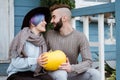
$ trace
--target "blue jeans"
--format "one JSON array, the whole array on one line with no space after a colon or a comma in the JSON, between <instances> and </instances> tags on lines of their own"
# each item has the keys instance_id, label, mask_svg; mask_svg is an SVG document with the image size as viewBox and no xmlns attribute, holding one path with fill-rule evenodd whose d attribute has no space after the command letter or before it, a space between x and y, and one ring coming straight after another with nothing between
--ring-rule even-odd
<instances>
[{"instance_id":1,"label":"blue jeans","mask_svg":"<svg viewBox=\"0 0 120 80\"><path fill-rule=\"evenodd\" d=\"M87 71L80 74L70 73L67 74L67 72L63 70L59 70L51 72L49 72L49 74L52 78L53 77L54 80L101 80L100 73L98 70L94 69L91 69L87 70Z\"/></svg>"},{"instance_id":2,"label":"blue jeans","mask_svg":"<svg viewBox=\"0 0 120 80\"><path fill-rule=\"evenodd\" d=\"M66 71L62 70L56 70L58 71L49 72L49 74L53 79L54 80L67 80L68 75Z\"/></svg>"}]
</instances>

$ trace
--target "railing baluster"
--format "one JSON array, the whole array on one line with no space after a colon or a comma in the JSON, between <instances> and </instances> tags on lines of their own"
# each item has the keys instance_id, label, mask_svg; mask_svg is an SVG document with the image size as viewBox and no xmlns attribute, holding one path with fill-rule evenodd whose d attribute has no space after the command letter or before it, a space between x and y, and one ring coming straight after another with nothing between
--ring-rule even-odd
<instances>
[{"instance_id":1,"label":"railing baluster","mask_svg":"<svg viewBox=\"0 0 120 80\"><path fill-rule=\"evenodd\" d=\"M83 31L85 34L88 40L89 40L89 17L87 16L83 16Z\"/></svg>"},{"instance_id":2,"label":"railing baluster","mask_svg":"<svg viewBox=\"0 0 120 80\"><path fill-rule=\"evenodd\" d=\"M104 69L105 71L104 66L104 14L99 14L98 17L98 28L99 42L99 63L100 61L99 65L101 74L101 80L105 80L105 73Z\"/></svg>"}]
</instances>

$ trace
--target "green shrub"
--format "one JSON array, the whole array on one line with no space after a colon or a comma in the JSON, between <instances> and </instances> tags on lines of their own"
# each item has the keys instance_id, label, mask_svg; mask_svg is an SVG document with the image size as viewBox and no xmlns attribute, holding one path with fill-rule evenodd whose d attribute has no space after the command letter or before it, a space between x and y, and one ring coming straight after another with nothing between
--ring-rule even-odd
<instances>
[{"instance_id":1,"label":"green shrub","mask_svg":"<svg viewBox=\"0 0 120 80\"><path fill-rule=\"evenodd\" d=\"M69 5L71 9L75 8L75 0L41 0L40 5L42 6L49 7L55 4L60 4L60 3Z\"/></svg>"}]
</instances>

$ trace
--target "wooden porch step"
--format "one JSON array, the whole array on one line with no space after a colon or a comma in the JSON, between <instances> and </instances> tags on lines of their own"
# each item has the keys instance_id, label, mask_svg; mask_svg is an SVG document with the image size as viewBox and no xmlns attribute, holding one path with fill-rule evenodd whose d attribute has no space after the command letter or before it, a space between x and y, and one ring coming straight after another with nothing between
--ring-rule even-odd
<instances>
[{"instance_id":1,"label":"wooden porch step","mask_svg":"<svg viewBox=\"0 0 120 80\"><path fill-rule=\"evenodd\" d=\"M7 78L7 76L0 76L0 80L6 80Z\"/></svg>"}]
</instances>

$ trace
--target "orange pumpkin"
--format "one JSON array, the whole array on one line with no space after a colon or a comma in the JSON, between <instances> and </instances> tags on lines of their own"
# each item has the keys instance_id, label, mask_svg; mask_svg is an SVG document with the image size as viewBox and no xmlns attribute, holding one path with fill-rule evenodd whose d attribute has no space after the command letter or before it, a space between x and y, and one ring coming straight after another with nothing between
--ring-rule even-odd
<instances>
[{"instance_id":1,"label":"orange pumpkin","mask_svg":"<svg viewBox=\"0 0 120 80\"><path fill-rule=\"evenodd\" d=\"M66 56L63 51L59 50L54 50L56 51L50 51L45 53L44 56L47 56L48 61L47 59L47 64L43 65L43 67L45 70L52 71L57 70L61 64L66 62Z\"/></svg>"}]
</instances>

